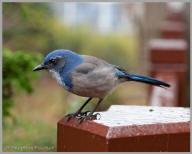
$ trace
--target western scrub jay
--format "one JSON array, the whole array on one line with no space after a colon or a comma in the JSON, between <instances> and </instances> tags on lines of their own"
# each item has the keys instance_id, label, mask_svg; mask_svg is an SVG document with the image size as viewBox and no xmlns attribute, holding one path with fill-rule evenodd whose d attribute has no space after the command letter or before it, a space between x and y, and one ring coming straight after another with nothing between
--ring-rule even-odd
<instances>
[{"instance_id":1,"label":"western scrub jay","mask_svg":"<svg viewBox=\"0 0 192 154\"><path fill-rule=\"evenodd\" d=\"M56 80L62 87L68 91L77 95L90 98L75 112L67 115L66 121L69 121L73 117L80 117L78 121L79 124L84 120L95 118L97 117L97 114L94 114L95 110L106 96L110 94L115 87L119 84L123 82L130 81L134 81L141 82L161 87L169 87L170 85L166 83L156 79L139 75L132 74L127 72L123 69L118 66L110 64L103 60L92 56L84 55L80 55L76 53L69 50L59 49L60 50L55 50L47 55L42 63L34 68L33 71L36 71L44 69L48 70ZM93 110L85 112L82 112L82 110L88 103L92 98L99 98L97 103Z\"/></svg>"}]
</instances>

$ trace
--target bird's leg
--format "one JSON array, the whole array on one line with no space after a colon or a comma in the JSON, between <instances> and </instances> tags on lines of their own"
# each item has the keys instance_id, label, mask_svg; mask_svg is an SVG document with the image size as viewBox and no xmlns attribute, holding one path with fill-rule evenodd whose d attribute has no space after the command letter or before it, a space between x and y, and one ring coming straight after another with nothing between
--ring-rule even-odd
<instances>
[{"instance_id":1,"label":"bird's leg","mask_svg":"<svg viewBox=\"0 0 192 154\"><path fill-rule=\"evenodd\" d=\"M84 120L92 119L96 119L98 117L96 116L100 114L99 113L93 114L99 105L102 101L104 99L99 99L99 100L94 108L88 115L80 117L78 121L78 125L79 124Z\"/></svg>"},{"instance_id":2,"label":"bird's leg","mask_svg":"<svg viewBox=\"0 0 192 154\"><path fill-rule=\"evenodd\" d=\"M72 117L79 116L88 115L86 114L90 111L82 112L81 112L83 108L87 105L89 101L91 101L92 98L89 98L78 110L74 113L68 114L66 120L67 123Z\"/></svg>"}]
</instances>

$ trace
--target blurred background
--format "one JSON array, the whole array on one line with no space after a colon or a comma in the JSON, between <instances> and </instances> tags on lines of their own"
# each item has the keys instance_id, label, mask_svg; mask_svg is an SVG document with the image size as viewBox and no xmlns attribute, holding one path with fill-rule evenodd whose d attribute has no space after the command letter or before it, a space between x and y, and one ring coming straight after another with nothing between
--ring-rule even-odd
<instances>
[{"instance_id":1,"label":"blurred background","mask_svg":"<svg viewBox=\"0 0 192 154\"><path fill-rule=\"evenodd\" d=\"M186 86L181 88L187 89L185 95L181 96L185 98L184 105L178 103L173 106L189 106L188 94L189 84L189 57L189 27L189 3L176 2L168 3L164 2L146 3L138 2L140 3L100 3L78 3L74 2L50 3L4 3L3 4L3 151L56 151L57 122L66 114L76 111L86 99L69 93L59 86L53 78L45 71L39 72L31 72L33 67L42 62L43 58L50 52L56 49L68 49L76 52L80 54L85 54L95 56L103 59L111 63L122 67L133 73L150 76L154 76L154 70L151 69L154 61L151 55L155 49L159 47L164 48L164 43L159 43L156 38L165 38L165 40L184 41L179 49L184 50L184 60L180 72L184 71L183 78L178 80L182 84L183 79ZM108 98L99 106L98 111L103 111L108 109L112 104L131 105L153 105L153 103L149 103L150 87L145 84L129 82L118 86ZM85 109L91 109L96 103L90 103ZM179 102L183 100L177 92L177 94ZM175 46L174 41L166 46ZM175 61L176 68L181 65ZM169 70L173 70L171 65Z\"/></svg>"}]
</instances>

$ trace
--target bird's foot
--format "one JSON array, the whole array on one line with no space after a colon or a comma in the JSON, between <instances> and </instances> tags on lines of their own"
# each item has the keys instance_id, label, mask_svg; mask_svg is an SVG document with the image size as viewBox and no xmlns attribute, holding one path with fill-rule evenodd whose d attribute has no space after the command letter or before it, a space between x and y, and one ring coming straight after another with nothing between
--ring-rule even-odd
<instances>
[{"instance_id":1,"label":"bird's foot","mask_svg":"<svg viewBox=\"0 0 192 154\"><path fill-rule=\"evenodd\" d=\"M78 126L80 124L85 120L96 120L98 115L101 117L100 113L93 114L89 113L91 114L85 116L81 116L78 120ZM99 119L100 119L100 118L99 117Z\"/></svg>"},{"instance_id":2,"label":"bird's foot","mask_svg":"<svg viewBox=\"0 0 192 154\"><path fill-rule=\"evenodd\" d=\"M76 117L78 117L87 116L90 111L87 111L83 112L77 112L69 114L66 116L66 120L64 121L68 122L71 118Z\"/></svg>"},{"instance_id":3,"label":"bird's foot","mask_svg":"<svg viewBox=\"0 0 192 154\"><path fill-rule=\"evenodd\" d=\"M77 115L77 117L87 116L90 112L91 111L84 111L86 112L82 112Z\"/></svg>"}]
</instances>

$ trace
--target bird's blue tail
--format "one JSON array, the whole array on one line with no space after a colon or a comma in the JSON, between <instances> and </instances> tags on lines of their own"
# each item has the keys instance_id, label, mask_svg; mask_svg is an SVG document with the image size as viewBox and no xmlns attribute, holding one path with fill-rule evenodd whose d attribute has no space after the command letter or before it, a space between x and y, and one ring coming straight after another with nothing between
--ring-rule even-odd
<instances>
[{"instance_id":1,"label":"bird's blue tail","mask_svg":"<svg viewBox=\"0 0 192 154\"><path fill-rule=\"evenodd\" d=\"M127 73L126 73L122 76L126 77L129 81L134 81L146 83L161 87L169 87L171 86L167 83L153 78L144 76L138 75Z\"/></svg>"}]
</instances>

